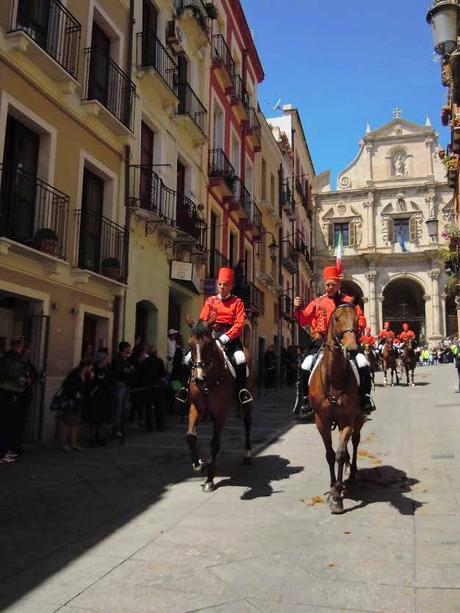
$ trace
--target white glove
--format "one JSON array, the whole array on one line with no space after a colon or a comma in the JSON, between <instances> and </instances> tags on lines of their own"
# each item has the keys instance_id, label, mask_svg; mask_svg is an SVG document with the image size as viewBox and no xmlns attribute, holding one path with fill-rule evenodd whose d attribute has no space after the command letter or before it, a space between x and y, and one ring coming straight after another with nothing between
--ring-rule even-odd
<instances>
[{"instance_id":1,"label":"white glove","mask_svg":"<svg viewBox=\"0 0 460 613\"><path fill-rule=\"evenodd\" d=\"M224 345L230 341L230 339L226 334L222 334L219 338L220 343L223 345Z\"/></svg>"}]
</instances>

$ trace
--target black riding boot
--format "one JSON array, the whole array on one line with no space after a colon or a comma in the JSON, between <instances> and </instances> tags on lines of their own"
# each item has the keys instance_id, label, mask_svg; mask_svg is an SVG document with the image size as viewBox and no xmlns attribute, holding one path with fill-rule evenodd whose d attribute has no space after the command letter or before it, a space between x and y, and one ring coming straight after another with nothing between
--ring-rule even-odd
<instances>
[{"instance_id":1,"label":"black riding boot","mask_svg":"<svg viewBox=\"0 0 460 613\"><path fill-rule=\"evenodd\" d=\"M236 391L237 401L240 406L247 405L248 403L252 403L253 399L251 392L246 388L246 363L235 366L236 378Z\"/></svg>"},{"instance_id":2,"label":"black riding boot","mask_svg":"<svg viewBox=\"0 0 460 613\"><path fill-rule=\"evenodd\" d=\"M297 379L296 384L296 398L295 405L293 410L293 414L298 415L306 413L310 413L311 409L308 396L309 392L309 386L308 382L311 372L306 370L300 369L300 373Z\"/></svg>"},{"instance_id":3,"label":"black riding boot","mask_svg":"<svg viewBox=\"0 0 460 613\"><path fill-rule=\"evenodd\" d=\"M368 414L372 412L376 409L375 405L370 395L372 387L372 380L369 366L364 366L359 368L358 369L360 378L360 382L359 391L361 398L361 409L363 413Z\"/></svg>"}]
</instances>

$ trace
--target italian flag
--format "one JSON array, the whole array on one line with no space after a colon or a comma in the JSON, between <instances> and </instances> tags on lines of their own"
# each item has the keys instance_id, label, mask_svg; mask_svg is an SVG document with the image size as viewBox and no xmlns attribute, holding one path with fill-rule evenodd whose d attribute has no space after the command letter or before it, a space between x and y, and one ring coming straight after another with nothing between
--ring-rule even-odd
<instances>
[{"instance_id":1,"label":"italian flag","mask_svg":"<svg viewBox=\"0 0 460 613\"><path fill-rule=\"evenodd\" d=\"M342 234L343 233L339 232L337 244L336 249L336 267L340 275L342 274L343 270L342 256L343 248L343 241Z\"/></svg>"}]
</instances>

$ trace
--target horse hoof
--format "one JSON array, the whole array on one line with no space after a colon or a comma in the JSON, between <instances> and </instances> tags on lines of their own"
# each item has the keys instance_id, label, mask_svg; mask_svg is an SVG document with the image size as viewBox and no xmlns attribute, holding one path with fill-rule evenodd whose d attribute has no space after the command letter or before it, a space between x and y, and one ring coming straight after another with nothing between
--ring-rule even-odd
<instances>
[{"instance_id":1,"label":"horse hoof","mask_svg":"<svg viewBox=\"0 0 460 613\"><path fill-rule=\"evenodd\" d=\"M213 492L216 488L216 487L213 481L208 481L210 482L205 482L202 487L202 488L204 492L209 493Z\"/></svg>"},{"instance_id":2,"label":"horse hoof","mask_svg":"<svg viewBox=\"0 0 460 613\"><path fill-rule=\"evenodd\" d=\"M411 386L415 386L415 383L412 383Z\"/></svg>"},{"instance_id":3,"label":"horse hoof","mask_svg":"<svg viewBox=\"0 0 460 613\"><path fill-rule=\"evenodd\" d=\"M341 514L343 511L343 503L341 499L337 500L332 500L332 498L329 502L329 506L330 508L331 514Z\"/></svg>"},{"instance_id":4,"label":"horse hoof","mask_svg":"<svg viewBox=\"0 0 460 613\"><path fill-rule=\"evenodd\" d=\"M243 466L248 466L252 464L252 458L250 457L244 457L242 462Z\"/></svg>"},{"instance_id":5,"label":"horse hoof","mask_svg":"<svg viewBox=\"0 0 460 613\"><path fill-rule=\"evenodd\" d=\"M196 464L194 462L192 465L193 470L198 473L202 471L205 465L205 464L202 460L198 460L200 461Z\"/></svg>"}]
</instances>

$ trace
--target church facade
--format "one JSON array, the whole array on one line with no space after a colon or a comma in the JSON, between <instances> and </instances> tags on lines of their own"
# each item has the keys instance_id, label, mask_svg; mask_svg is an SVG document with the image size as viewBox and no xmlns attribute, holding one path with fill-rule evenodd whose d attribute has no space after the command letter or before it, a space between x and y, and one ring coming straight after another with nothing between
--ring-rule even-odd
<instances>
[{"instance_id":1,"label":"church facade","mask_svg":"<svg viewBox=\"0 0 460 613\"><path fill-rule=\"evenodd\" d=\"M448 245L441 236L446 226L454 221L455 215L452 190L447 186L444 167L438 155L439 148L437 136L428 119L423 127L402 119L397 109L392 121L373 132L368 125L357 156L338 176L336 191L331 190L329 171L317 176L315 188L314 258L316 262L318 292L322 291L321 269L335 258L335 249L341 235L343 247L344 278L342 285L344 291L355 296L362 305L373 334L377 333L388 319L394 332L399 333L403 322L409 323L421 342L433 342L458 332L455 299L446 292L447 277L438 251ZM436 235L430 237L426 221L434 218L438 222Z\"/></svg>"}]
</instances>

